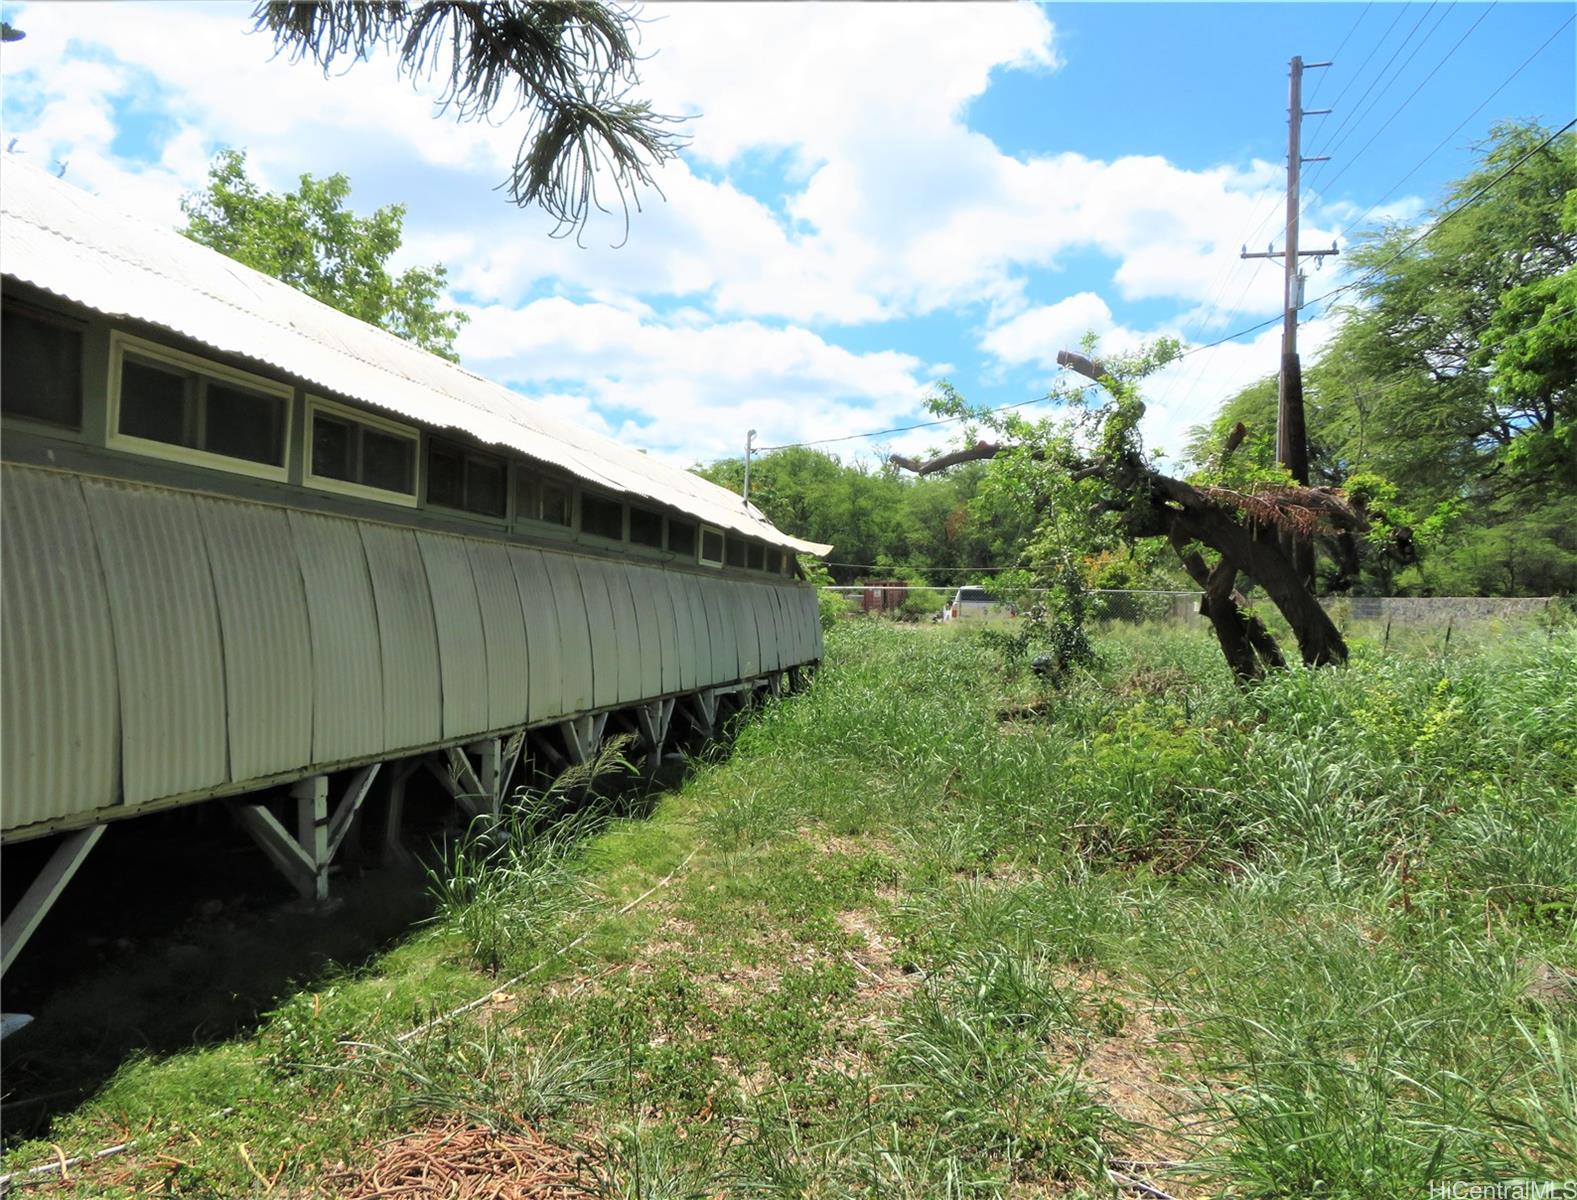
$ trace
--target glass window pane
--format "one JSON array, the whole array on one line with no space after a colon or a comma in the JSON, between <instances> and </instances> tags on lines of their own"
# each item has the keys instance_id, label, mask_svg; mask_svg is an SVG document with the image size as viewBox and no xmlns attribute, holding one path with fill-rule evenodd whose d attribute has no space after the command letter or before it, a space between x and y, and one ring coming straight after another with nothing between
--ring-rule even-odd
<instances>
[{"instance_id":1,"label":"glass window pane","mask_svg":"<svg viewBox=\"0 0 1577 1200\"><path fill-rule=\"evenodd\" d=\"M581 495L581 527L584 532L612 540L623 540L623 506L619 501L588 492Z\"/></svg>"},{"instance_id":2,"label":"glass window pane","mask_svg":"<svg viewBox=\"0 0 1577 1200\"><path fill-rule=\"evenodd\" d=\"M354 427L349 423L314 412L312 420L311 473L320 477L346 481L354 481Z\"/></svg>"},{"instance_id":3,"label":"glass window pane","mask_svg":"<svg viewBox=\"0 0 1577 1200\"><path fill-rule=\"evenodd\" d=\"M0 328L0 406L6 415L26 417L74 428L81 427L81 331L11 310L5 310Z\"/></svg>"},{"instance_id":4,"label":"glass window pane","mask_svg":"<svg viewBox=\"0 0 1577 1200\"><path fill-rule=\"evenodd\" d=\"M564 527L572 526L573 515L571 491L567 486L544 481L542 485L542 497L541 518L544 522Z\"/></svg>"},{"instance_id":5,"label":"glass window pane","mask_svg":"<svg viewBox=\"0 0 1577 1200\"><path fill-rule=\"evenodd\" d=\"M414 475L416 443L412 437L384 432L369 426L361 426L361 461L360 482L364 485L412 496L415 492Z\"/></svg>"},{"instance_id":6,"label":"glass window pane","mask_svg":"<svg viewBox=\"0 0 1577 1200\"><path fill-rule=\"evenodd\" d=\"M765 568L769 573L780 574L782 569L782 557L781 552L775 549L767 550Z\"/></svg>"},{"instance_id":7,"label":"glass window pane","mask_svg":"<svg viewBox=\"0 0 1577 1200\"><path fill-rule=\"evenodd\" d=\"M498 517L504 516L506 511L507 479L506 467L504 461L488 458L468 457L466 465L466 509L479 514Z\"/></svg>"},{"instance_id":8,"label":"glass window pane","mask_svg":"<svg viewBox=\"0 0 1577 1200\"><path fill-rule=\"evenodd\" d=\"M460 451L441 442L434 441L429 444L427 470L427 497L429 502L456 508L463 508L463 497L464 456Z\"/></svg>"},{"instance_id":9,"label":"glass window pane","mask_svg":"<svg viewBox=\"0 0 1577 1200\"><path fill-rule=\"evenodd\" d=\"M668 549L675 554L691 559L695 553L696 527L693 523L670 518L668 524Z\"/></svg>"},{"instance_id":10,"label":"glass window pane","mask_svg":"<svg viewBox=\"0 0 1577 1200\"><path fill-rule=\"evenodd\" d=\"M749 569L762 570L764 566L764 547L761 543L751 542L747 547Z\"/></svg>"},{"instance_id":11,"label":"glass window pane","mask_svg":"<svg viewBox=\"0 0 1577 1200\"><path fill-rule=\"evenodd\" d=\"M744 540L736 535L729 535L726 542L726 561L728 566L742 568L746 566L746 544Z\"/></svg>"},{"instance_id":12,"label":"glass window pane","mask_svg":"<svg viewBox=\"0 0 1577 1200\"><path fill-rule=\"evenodd\" d=\"M632 505L629 512L629 535L631 543L660 549L663 544L663 520L660 513Z\"/></svg>"},{"instance_id":13,"label":"glass window pane","mask_svg":"<svg viewBox=\"0 0 1577 1200\"><path fill-rule=\"evenodd\" d=\"M286 401L282 397L263 394L207 380L204 385L205 420L203 449L231 457L278 466L284 463L284 434Z\"/></svg>"},{"instance_id":14,"label":"glass window pane","mask_svg":"<svg viewBox=\"0 0 1577 1200\"><path fill-rule=\"evenodd\" d=\"M714 530L707 529L702 532L702 546L700 556L702 560L713 563L722 563L724 547L724 539L722 533Z\"/></svg>"},{"instance_id":15,"label":"glass window pane","mask_svg":"<svg viewBox=\"0 0 1577 1200\"><path fill-rule=\"evenodd\" d=\"M121 372L119 431L123 434L175 445L192 446L196 440L188 417L188 376L128 358L123 359Z\"/></svg>"},{"instance_id":16,"label":"glass window pane","mask_svg":"<svg viewBox=\"0 0 1577 1200\"><path fill-rule=\"evenodd\" d=\"M521 520L539 521L541 512L541 484L539 478L523 467L517 467L515 498L515 519Z\"/></svg>"}]
</instances>

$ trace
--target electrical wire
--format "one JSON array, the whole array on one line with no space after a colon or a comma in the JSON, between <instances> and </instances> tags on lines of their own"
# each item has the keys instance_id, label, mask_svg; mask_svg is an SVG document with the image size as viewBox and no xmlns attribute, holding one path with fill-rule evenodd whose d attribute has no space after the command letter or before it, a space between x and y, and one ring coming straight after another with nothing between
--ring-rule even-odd
<instances>
[{"instance_id":1,"label":"electrical wire","mask_svg":"<svg viewBox=\"0 0 1577 1200\"><path fill-rule=\"evenodd\" d=\"M764 452L861 440L939 426L992 414L1019 409L1051 401L1056 397L1047 395L962 415L949 417L898 427L821 439L814 439L777 445L755 447L756 452Z\"/></svg>"},{"instance_id":2,"label":"electrical wire","mask_svg":"<svg viewBox=\"0 0 1577 1200\"><path fill-rule=\"evenodd\" d=\"M1506 78L1410 169L1361 214L1344 228L1339 237L1345 238L1409 180L1498 95L1508 86L1538 57L1552 44L1561 33L1577 19L1577 14L1567 16L1566 20Z\"/></svg>"},{"instance_id":3,"label":"electrical wire","mask_svg":"<svg viewBox=\"0 0 1577 1200\"><path fill-rule=\"evenodd\" d=\"M1373 77L1348 114L1328 136L1319 150L1315 151L1314 156L1324 155L1361 108L1375 87L1386 74L1399 55L1438 4L1438 0L1433 0L1413 27L1392 52L1391 56ZM1398 12L1398 18L1405 12L1405 8ZM1339 100L1332 107L1339 107Z\"/></svg>"},{"instance_id":4,"label":"electrical wire","mask_svg":"<svg viewBox=\"0 0 1577 1200\"><path fill-rule=\"evenodd\" d=\"M1395 17L1382 35L1371 48L1367 55L1330 106L1333 110L1341 108L1341 103L1350 89L1362 75L1371 60L1388 38L1406 10L1404 6L1399 5Z\"/></svg>"},{"instance_id":5,"label":"electrical wire","mask_svg":"<svg viewBox=\"0 0 1577 1200\"><path fill-rule=\"evenodd\" d=\"M1420 242L1476 203L1498 184L1513 175L1524 163L1556 141L1559 137L1577 125L1576 116L1539 144L1528 151L1493 179L1485 184L1466 200L1440 217L1428 227L1413 237L1384 262L1370 269L1362 275L1308 302L1310 305L1325 301L1361 285L1393 264Z\"/></svg>"},{"instance_id":6,"label":"electrical wire","mask_svg":"<svg viewBox=\"0 0 1577 1200\"><path fill-rule=\"evenodd\" d=\"M1326 156L1325 161L1316 162L1310 172L1308 181L1311 185L1322 175L1330 160L1360 128L1369 114L1404 74L1413 61L1449 16L1452 8L1443 9L1440 16L1413 48L1404 61L1389 76L1381 89L1364 105L1362 97L1353 110L1351 117L1351 127L1341 134L1341 125L1320 154ZM1398 49L1398 54L1410 41L1435 5L1431 4Z\"/></svg>"},{"instance_id":7,"label":"electrical wire","mask_svg":"<svg viewBox=\"0 0 1577 1200\"><path fill-rule=\"evenodd\" d=\"M1330 55L1330 61L1333 65L1340 60L1341 53L1356 30L1373 7L1373 0L1369 1L1365 6L1342 39L1334 53ZM1316 80L1309 98L1311 103L1315 100L1324 82L1328 72L1323 72Z\"/></svg>"},{"instance_id":8,"label":"electrical wire","mask_svg":"<svg viewBox=\"0 0 1577 1200\"><path fill-rule=\"evenodd\" d=\"M1345 159L1342 166L1332 178L1322 183L1322 190L1329 191L1393 123L1466 41L1497 5L1497 1L1490 3L1467 30L1436 64L1425 77L1370 137L1359 150Z\"/></svg>"}]
</instances>

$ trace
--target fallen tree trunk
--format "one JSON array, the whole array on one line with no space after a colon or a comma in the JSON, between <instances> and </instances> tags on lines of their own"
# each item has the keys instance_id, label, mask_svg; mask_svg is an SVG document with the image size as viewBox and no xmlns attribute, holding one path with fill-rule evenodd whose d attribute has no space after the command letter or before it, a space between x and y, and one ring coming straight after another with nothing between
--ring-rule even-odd
<instances>
[{"instance_id":1,"label":"fallen tree trunk","mask_svg":"<svg viewBox=\"0 0 1577 1200\"><path fill-rule=\"evenodd\" d=\"M1135 451L1119 451L1087 462L1068 464L1071 479L1099 479L1106 487L1092 514L1119 512L1132 538L1165 536L1188 574L1204 591L1200 612L1208 618L1226 660L1240 679L1249 680L1285 666L1285 658L1263 621L1247 612L1236 582L1242 576L1258 585L1287 621L1294 634L1302 661L1311 666L1339 664L1349 657L1345 640L1313 592L1312 575L1304 556L1317 536L1349 548L1369 526L1365 511L1331 488L1279 487L1247 492L1198 487L1154 469ZM894 455L892 464L923 476L964 462L992 459L1008 448L994 442L979 442L923 461ZM1105 364L1065 350L1058 355L1058 363L1110 389ZM1233 430L1222 456L1229 455L1245 437L1242 425ZM1343 554L1336 567L1356 569L1356 554ZM1213 551L1218 559L1213 567L1196 546Z\"/></svg>"}]
</instances>

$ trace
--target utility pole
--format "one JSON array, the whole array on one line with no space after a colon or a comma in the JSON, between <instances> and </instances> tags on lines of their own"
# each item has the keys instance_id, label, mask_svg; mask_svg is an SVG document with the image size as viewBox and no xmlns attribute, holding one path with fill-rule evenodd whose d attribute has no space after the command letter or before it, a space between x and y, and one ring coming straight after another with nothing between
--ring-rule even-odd
<instances>
[{"instance_id":1,"label":"utility pole","mask_svg":"<svg viewBox=\"0 0 1577 1200\"><path fill-rule=\"evenodd\" d=\"M1298 312L1303 302L1303 276L1298 259L1311 256L1319 260L1339 253L1337 246L1315 250L1299 250L1300 180L1302 163L1326 161L1326 156L1304 158L1301 153L1301 124L1304 116L1328 114L1330 110L1302 110L1302 79L1304 70L1330 67L1330 62L1305 64L1297 55L1290 60L1285 246L1281 253L1269 248L1263 253L1242 251L1241 258L1284 258L1283 330L1278 395L1278 412L1276 446L1277 459L1301 485L1310 483L1300 364L1297 349Z\"/></svg>"},{"instance_id":2,"label":"utility pole","mask_svg":"<svg viewBox=\"0 0 1577 1200\"><path fill-rule=\"evenodd\" d=\"M745 450L742 495L744 501L747 506L749 501L751 459L753 451L753 440L756 435L757 431L752 429L748 431Z\"/></svg>"}]
</instances>

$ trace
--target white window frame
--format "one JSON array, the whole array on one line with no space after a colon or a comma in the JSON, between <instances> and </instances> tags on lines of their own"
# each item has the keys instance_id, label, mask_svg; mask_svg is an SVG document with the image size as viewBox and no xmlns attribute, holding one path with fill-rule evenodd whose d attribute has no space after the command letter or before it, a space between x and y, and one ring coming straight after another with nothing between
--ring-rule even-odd
<instances>
[{"instance_id":1,"label":"white window frame","mask_svg":"<svg viewBox=\"0 0 1577 1200\"><path fill-rule=\"evenodd\" d=\"M719 570L723 568L726 555L727 537L725 532L722 528L700 523L698 530L696 552L699 565ZM716 560L707 559L704 552L705 538L708 532L717 534L723 543L724 549L723 557Z\"/></svg>"},{"instance_id":2,"label":"white window frame","mask_svg":"<svg viewBox=\"0 0 1577 1200\"><path fill-rule=\"evenodd\" d=\"M424 444L419 429L325 398L308 394L306 408L306 427L302 450L303 458L302 480L304 485L315 489L413 508L418 507L423 482ZM362 424L394 435L408 437L414 442L412 479L414 491L409 494L314 474L312 467L312 435L314 418L319 411L331 417Z\"/></svg>"},{"instance_id":3,"label":"white window frame","mask_svg":"<svg viewBox=\"0 0 1577 1200\"><path fill-rule=\"evenodd\" d=\"M144 456L288 483L293 429L294 386L231 367L114 329L110 337L106 446ZM129 351L133 356L279 398L284 400L283 463L278 466L120 433L119 426L123 361Z\"/></svg>"}]
</instances>

